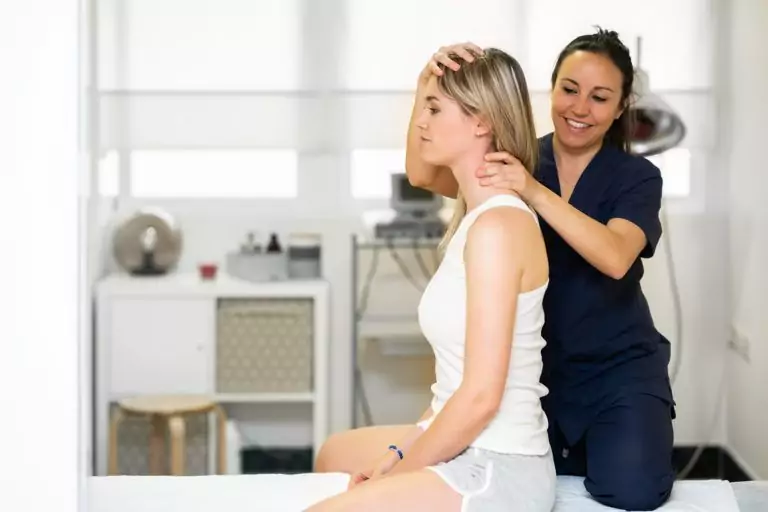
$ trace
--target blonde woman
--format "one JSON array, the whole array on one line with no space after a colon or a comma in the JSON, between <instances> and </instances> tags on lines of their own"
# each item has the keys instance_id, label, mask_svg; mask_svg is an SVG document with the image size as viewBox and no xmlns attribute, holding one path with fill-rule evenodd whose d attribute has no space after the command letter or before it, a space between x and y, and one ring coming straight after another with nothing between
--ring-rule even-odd
<instances>
[{"instance_id":1,"label":"blonde woman","mask_svg":"<svg viewBox=\"0 0 768 512\"><path fill-rule=\"evenodd\" d=\"M488 152L503 151L516 156L528 168L536 168L538 145L526 82L518 61L500 50L476 48L471 61L455 71L442 66L437 77L428 66L420 76L409 134L409 155L417 154L427 164L449 168L459 190L454 218L442 244L443 260L422 296L418 312L420 325L436 356L436 378L431 405L416 425L395 427L370 427L339 434L328 440L318 457L318 471L345 471L351 474L350 490L311 507L311 512L359 510L372 511L504 511L549 512L555 503L555 471L547 434L548 422L539 401L548 391L540 382L543 316L542 300L548 285L548 265L545 246L536 215L515 193L481 186L474 175Z\"/></svg>"}]
</instances>

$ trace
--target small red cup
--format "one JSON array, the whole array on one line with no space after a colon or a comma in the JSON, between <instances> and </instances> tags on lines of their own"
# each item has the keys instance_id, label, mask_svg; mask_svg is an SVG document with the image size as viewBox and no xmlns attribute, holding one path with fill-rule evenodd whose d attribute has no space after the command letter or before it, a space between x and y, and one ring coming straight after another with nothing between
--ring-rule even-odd
<instances>
[{"instance_id":1,"label":"small red cup","mask_svg":"<svg viewBox=\"0 0 768 512\"><path fill-rule=\"evenodd\" d=\"M217 270L217 265L213 263L203 263L199 265L199 269L200 277L205 280L211 280L216 278Z\"/></svg>"}]
</instances>

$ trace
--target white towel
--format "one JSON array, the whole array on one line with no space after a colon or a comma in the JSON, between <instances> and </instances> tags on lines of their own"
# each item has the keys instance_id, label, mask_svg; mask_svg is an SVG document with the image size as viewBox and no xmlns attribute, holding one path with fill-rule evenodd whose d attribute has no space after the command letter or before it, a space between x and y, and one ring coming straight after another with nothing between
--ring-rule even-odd
<instances>
[{"instance_id":1,"label":"white towel","mask_svg":"<svg viewBox=\"0 0 768 512\"><path fill-rule=\"evenodd\" d=\"M161 476L129 476L95 477L89 479L89 511L94 512L212 512L221 510L228 512L298 512L327 497L344 491L348 482L348 474L331 474L187 476L183 477ZM656 512L739 512L733 489L728 482L716 480L700 481L676 481L670 501ZM609 512L615 510L599 504L590 497L584 487L582 477L559 477L557 501L554 512Z\"/></svg>"},{"instance_id":2,"label":"white towel","mask_svg":"<svg viewBox=\"0 0 768 512\"><path fill-rule=\"evenodd\" d=\"M668 502L655 512L739 512L739 508L732 488L729 482L718 480L686 480L675 482L671 496ZM581 477L558 476L557 500L554 512L612 512L618 510L597 503L586 490Z\"/></svg>"}]
</instances>

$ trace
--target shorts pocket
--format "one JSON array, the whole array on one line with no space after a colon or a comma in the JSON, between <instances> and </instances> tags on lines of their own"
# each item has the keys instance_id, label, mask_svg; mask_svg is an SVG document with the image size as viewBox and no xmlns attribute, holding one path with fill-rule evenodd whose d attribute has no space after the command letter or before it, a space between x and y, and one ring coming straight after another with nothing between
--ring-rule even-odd
<instances>
[{"instance_id":1,"label":"shorts pocket","mask_svg":"<svg viewBox=\"0 0 768 512\"><path fill-rule=\"evenodd\" d=\"M451 460L437 465L431 468L434 471L440 475L448 484L452 488L458 493L465 497L476 495L486 490L489 486L491 480L492 470L492 461L469 451L463 453Z\"/></svg>"},{"instance_id":2,"label":"shorts pocket","mask_svg":"<svg viewBox=\"0 0 768 512\"><path fill-rule=\"evenodd\" d=\"M468 465L468 475L469 485L467 491L467 497L481 494L489 489L493 475L493 461L487 458L477 455L473 455L471 460Z\"/></svg>"}]
</instances>

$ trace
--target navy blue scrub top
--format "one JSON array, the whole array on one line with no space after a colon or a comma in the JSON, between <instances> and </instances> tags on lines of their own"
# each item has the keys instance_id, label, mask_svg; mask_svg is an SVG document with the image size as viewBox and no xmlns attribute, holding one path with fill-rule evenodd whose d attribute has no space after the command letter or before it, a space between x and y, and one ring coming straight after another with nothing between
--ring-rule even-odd
<instances>
[{"instance_id":1,"label":"navy blue scrub top","mask_svg":"<svg viewBox=\"0 0 768 512\"><path fill-rule=\"evenodd\" d=\"M646 159L625 153L616 148L604 145L587 167L578 181L569 200L571 206L603 224L616 217L631 221L646 233L647 244L624 277L617 280L602 273L580 256L542 218L541 223L550 265L550 283L544 299L545 319L543 335L548 344L543 351L544 367L542 381L550 390L543 403L551 424L557 423L568 441L575 444L595 416L623 393L641 392L653 394L673 405L667 372L670 355L669 343L655 328L647 301L639 285L644 272L641 258L652 257L662 232L659 214L661 204L662 180L659 169ZM556 194L561 194L552 144L552 133L540 139L540 156L537 179Z\"/></svg>"}]
</instances>

